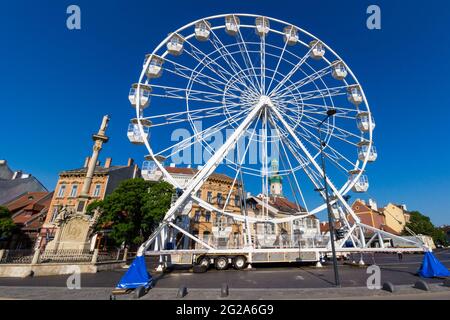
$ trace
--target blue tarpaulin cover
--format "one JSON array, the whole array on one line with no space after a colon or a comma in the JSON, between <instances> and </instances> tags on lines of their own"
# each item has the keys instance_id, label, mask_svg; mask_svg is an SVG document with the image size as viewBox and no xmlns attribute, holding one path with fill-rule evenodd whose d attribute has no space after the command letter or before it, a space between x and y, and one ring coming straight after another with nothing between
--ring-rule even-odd
<instances>
[{"instance_id":1,"label":"blue tarpaulin cover","mask_svg":"<svg viewBox=\"0 0 450 320\"><path fill-rule=\"evenodd\" d=\"M425 252L425 255L423 260L422 265L418 273L422 277L426 278L441 277L449 277L450 273L448 269L431 253L433 252Z\"/></svg>"},{"instance_id":2,"label":"blue tarpaulin cover","mask_svg":"<svg viewBox=\"0 0 450 320\"><path fill-rule=\"evenodd\" d=\"M151 285L152 281L152 276L148 272L146 267L145 260L144 256L137 256L133 261L128 270L119 282L116 288L121 289L135 289L141 286L147 288Z\"/></svg>"}]
</instances>

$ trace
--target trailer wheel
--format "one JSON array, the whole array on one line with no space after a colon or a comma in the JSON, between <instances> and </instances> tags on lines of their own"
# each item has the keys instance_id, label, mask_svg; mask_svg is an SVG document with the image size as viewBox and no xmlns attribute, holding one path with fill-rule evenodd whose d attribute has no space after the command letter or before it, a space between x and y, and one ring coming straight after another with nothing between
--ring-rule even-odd
<instances>
[{"instance_id":1,"label":"trailer wheel","mask_svg":"<svg viewBox=\"0 0 450 320\"><path fill-rule=\"evenodd\" d=\"M207 269L209 268L210 262L210 258L206 256L201 256L197 261L197 265L205 267Z\"/></svg>"},{"instance_id":2,"label":"trailer wheel","mask_svg":"<svg viewBox=\"0 0 450 320\"><path fill-rule=\"evenodd\" d=\"M246 265L246 257L244 256L236 256L233 260L233 265L235 269L240 270L244 269Z\"/></svg>"},{"instance_id":3,"label":"trailer wheel","mask_svg":"<svg viewBox=\"0 0 450 320\"><path fill-rule=\"evenodd\" d=\"M224 256L220 256L215 259L215 266L217 270L226 270L228 267L228 258Z\"/></svg>"}]
</instances>

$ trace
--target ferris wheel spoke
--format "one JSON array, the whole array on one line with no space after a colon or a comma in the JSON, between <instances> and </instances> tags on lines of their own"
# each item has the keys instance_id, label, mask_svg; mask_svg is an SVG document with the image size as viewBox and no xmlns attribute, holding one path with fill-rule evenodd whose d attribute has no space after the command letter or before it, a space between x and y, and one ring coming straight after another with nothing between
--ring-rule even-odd
<instances>
[{"instance_id":1,"label":"ferris wheel spoke","mask_svg":"<svg viewBox=\"0 0 450 320\"><path fill-rule=\"evenodd\" d=\"M247 45L243 37L241 30L241 28L238 29L238 33L240 40L241 41L238 41L238 37L236 37L236 41L238 44L242 57L247 69L252 71L253 76L252 81L254 80L259 90L257 89L256 88L257 92L262 92L262 89L260 83L259 83L257 74L248 50Z\"/></svg>"},{"instance_id":2,"label":"ferris wheel spoke","mask_svg":"<svg viewBox=\"0 0 450 320\"><path fill-rule=\"evenodd\" d=\"M170 146L165 149L154 154L157 155L163 155L168 158L181 151L197 143L201 142L215 134L215 133L220 132L229 127L229 123L230 119L225 119L220 122L199 132L195 132L194 135L184 139L175 144ZM247 112L234 115L231 119L238 121L245 117L249 113ZM175 150L172 154L166 155L164 154L170 150Z\"/></svg>"},{"instance_id":3,"label":"ferris wheel spoke","mask_svg":"<svg viewBox=\"0 0 450 320\"><path fill-rule=\"evenodd\" d=\"M174 120L167 120L163 122L157 123L152 124L152 127L171 126L169 125L179 124L185 122L191 121L202 120L215 117L223 116L223 111L219 113L206 115L196 115L190 116L187 118L178 119ZM229 112L229 114L233 114L240 113L240 111L232 111L234 112Z\"/></svg>"},{"instance_id":4,"label":"ferris wheel spoke","mask_svg":"<svg viewBox=\"0 0 450 320\"><path fill-rule=\"evenodd\" d=\"M329 131L333 136L338 137L343 139L351 137L356 138L358 143L359 142L361 141L361 136L346 130L342 128L332 124L328 122L323 122L323 126L328 129L321 130L326 132ZM320 122L320 120L316 118L309 116L311 115L304 114L305 117L312 120L314 122L313 127L314 125L317 129L317 126Z\"/></svg>"},{"instance_id":5,"label":"ferris wheel spoke","mask_svg":"<svg viewBox=\"0 0 450 320\"><path fill-rule=\"evenodd\" d=\"M166 67L166 71L172 74L179 76L188 80L207 87L217 91L223 94L223 87L230 86L227 82L227 79L222 77L218 78L208 75L204 73L181 64L169 59L166 56L165 61L169 63L173 69ZM235 91L240 92L242 89L233 85L231 86ZM200 63L204 68L211 71L211 68L205 66L205 63ZM215 75L219 75L215 71L211 73ZM211 63L209 61L208 65Z\"/></svg>"},{"instance_id":6,"label":"ferris wheel spoke","mask_svg":"<svg viewBox=\"0 0 450 320\"><path fill-rule=\"evenodd\" d=\"M192 51L186 50L185 51L188 55L198 62L203 65L226 82L234 76L230 71L226 69L221 65L214 59L213 59L195 46L191 42L185 41L189 44ZM237 81L246 88L245 82L238 78ZM220 58L224 58L224 54L220 54ZM214 65L218 68L216 69L210 66ZM234 70L233 68L233 72L237 72ZM205 62L207 59L208 63Z\"/></svg>"},{"instance_id":7,"label":"ferris wheel spoke","mask_svg":"<svg viewBox=\"0 0 450 320\"><path fill-rule=\"evenodd\" d=\"M270 92L270 90L272 86L274 79L278 71L279 67L281 63L284 59L284 54L286 50L288 43L287 41L286 41L282 50L281 54L280 54L278 59L277 64L273 73L269 84L267 88L267 92Z\"/></svg>"},{"instance_id":8,"label":"ferris wheel spoke","mask_svg":"<svg viewBox=\"0 0 450 320\"><path fill-rule=\"evenodd\" d=\"M255 91L259 93L259 91L256 85L253 81L252 75L248 72L243 69L241 65L237 62L233 55L223 43L214 31L215 30L211 30L211 34L214 36L209 38L209 42L215 47L217 51L221 53L222 58L228 65L235 74L239 74L242 73L248 75L248 81ZM239 45L239 52L243 55L240 45ZM238 81L246 86L246 84L240 80ZM250 70L248 66L246 70ZM244 60L245 64L246 62L245 58Z\"/></svg>"},{"instance_id":9,"label":"ferris wheel spoke","mask_svg":"<svg viewBox=\"0 0 450 320\"><path fill-rule=\"evenodd\" d=\"M346 108L341 106L337 106L333 105L334 106L327 105L308 103L300 103L299 106L305 107L309 107L312 109L305 109L312 112L313 111L324 110L321 112L325 112L330 109L335 109L339 111L335 116L349 115L350 114L354 113L353 119L356 115L357 115L358 111L357 109Z\"/></svg>"},{"instance_id":10,"label":"ferris wheel spoke","mask_svg":"<svg viewBox=\"0 0 450 320\"><path fill-rule=\"evenodd\" d=\"M310 83L322 78L327 75L331 73L332 69L330 64L329 66L328 66L309 75L308 75L302 79L293 83L288 86L285 87L277 92L277 96L284 97L287 91L294 89L299 89L304 86Z\"/></svg>"},{"instance_id":11,"label":"ferris wheel spoke","mask_svg":"<svg viewBox=\"0 0 450 320\"><path fill-rule=\"evenodd\" d=\"M291 70L275 87L271 92L270 90L269 96L274 96L277 92L300 68L306 61L308 58L312 49L309 49L308 51L300 60Z\"/></svg>"},{"instance_id":12,"label":"ferris wheel spoke","mask_svg":"<svg viewBox=\"0 0 450 320\"><path fill-rule=\"evenodd\" d=\"M320 130L326 133L328 133L333 137L349 144L355 147L358 147L358 143L353 142L346 139L348 137L348 133L343 136L341 134L337 134L331 131L325 130ZM307 121L302 121L301 126L305 125L311 128L317 129L317 125L313 124L315 123L310 123ZM329 127L330 129L337 130L341 130L340 128L334 127ZM360 139L360 137L356 135L353 134L351 134L359 139Z\"/></svg>"},{"instance_id":13,"label":"ferris wheel spoke","mask_svg":"<svg viewBox=\"0 0 450 320\"><path fill-rule=\"evenodd\" d=\"M152 91L150 95L153 97L159 97L173 99L180 99L184 100L187 96L189 100L206 102L209 103L216 103L223 104L222 97L223 99L223 93L217 93L199 90L190 89L173 87L152 84ZM235 98L239 99L240 97L232 94L228 94L229 97Z\"/></svg>"},{"instance_id":14,"label":"ferris wheel spoke","mask_svg":"<svg viewBox=\"0 0 450 320\"><path fill-rule=\"evenodd\" d=\"M326 146L322 151L325 157L326 158L333 162L334 165L339 169L343 171L343 173L347 175L349 171L355 168L355 163L351 162L348 158L331 146L329 141ZM306 132L304 134L297 130L297 132L300 136L304 137L305 141L315 149L315 152L320 152L320 144L321 140L316 134L304 127L301 126L299 127ZM343 160L351 166L347 168L338 161ZM302 152L297 145L293 145L297 152ZM316 142L315 144L312 140L312 137ZM331 149L328 153L327 149ZM317 129L317 125L315 128Z\"/></svg>"},{"instance_id":15,"label":"ferris wheel spoke","mask_svg":"<svg viewBox=\"0 0 450 320\"><path fill-rule=\"evenodd\" d=\"M335 87L323 89L319 89L305 92L301 92L300 94L287 94L283 97L288 97L295 98L299 99L303 101L323 98L337 96L342 95L346 95L347 93L346 92L347 86L338 86L340 87ZM285 102L294 103L293 101L289 100L285 100Z\"/></svg>"},{"instance_id":16,"label":"ferris wheel spoke","mask_svg":"<svg viewBox=\"0 0 450 320\"><path fill-rule=\"evenodd\" d=\"M291 172L294 178L294 180L296 184L297 189L301 197L303 205L306 210L306 212L309 212L308 206L306 202L301 188L296 176L296 170L294 170L287 152L286 148L284 144L283 137L280 136L279 142L280 141L282 148L283 151ZM290 183L292 193L295 198L296 202L299 212L301 212L302 211L297 199L296 192L292 189L292 184ZM270 115L270 119L272 124L275 128L276 131L278 131L278 127L271 114ZM281 155L281 151L277 144L276 145L280 159L283 163L283 166L285 166L283 159ZM287 174L289 180L289 173L288 175Z\"/></svg>"},{"instance_id":17,"label":"ferris wheel spoke","mask_svg":"<svg viewBox=\"0 0 450 320\"><path fill-rule=\"evenodd\" d=\"M262 95L265 95L266 91L266 81L265 83L266 77L266 44L265 37L264 35L260 37L261 41L260 42L260 58L261 62L260 66L261 70L260 69L261 77L261 87L260 85Z\"/></svg>"},{"instance_id":18,"label":"ferris wheel spoke","mask_svg":"<svg viewBox=\"0 0 450 320\"><path fill-rule=\"evenodd\" d=\"M301 155L301 153L298 149L294 142L289 140L286 136L282 136L283 142L283 146L285 145L290 151L292 155L299 163L304 163L301 167L303 171L317 191L318 190L325 201L325 194L323 190L323 184L322 177L315 171L310 168L310 162L308 159ZM278 129L283 130L280 126L277 125ZM302 198L306 206L306 202L302 196ZM311 212L308 209L307 212Z\"/></svg>"},{"instance_id":19,"label":"ferris wheel spoke","mask_svg":"<svg viewBox=\"0 0 450 320\"><path fill-rule=\"evenodd\" d=\"M244 150L244 152L242 156L239 160L239 164L237 166L236 172L229 192L227 196L223 210L227 210L226 209L230 200L231 196L233 190L239 175L241 175L242 171L242 165L245 160L247 154L251 144L249 143L248 143ZM258 116L254 127L251 134L250 135L250 141L252 140L256 132L256 129L259 122L260 116ZM239 149L239 144L237 144L238 154L238 159L240 154Z\"/></svg>"}]
</instances>

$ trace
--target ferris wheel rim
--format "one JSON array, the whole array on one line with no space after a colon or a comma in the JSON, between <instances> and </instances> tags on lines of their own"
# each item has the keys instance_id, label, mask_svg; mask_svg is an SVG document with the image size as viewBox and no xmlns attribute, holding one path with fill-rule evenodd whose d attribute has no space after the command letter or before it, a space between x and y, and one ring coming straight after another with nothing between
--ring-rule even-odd
<instances>
[{"instance_id":1,"label":"ferris wheel rim","mask_svg":"<svg viewBox=\"0 0 450 320\"><path fill-rule=\"evenodd\" d=\"M270 20L288 26L293 26L300 32L322 43L325 48L343 63L348 72L354 80L355 84L359 86L366 110L371 115L370 107L363 88L355 74L343 59L328 45L317 37L302 28L282 20L266 16L265 17ZM193 26L199 22L222 18L231 15L239 17L251 17L256 18L262 15L239 13L232 14L223 14L211 16L199 19L189 23L181 27L167 36L153 51L152 54L155 55L170 39L173 34L179 34L186 29ZM154 159L155 163L162 172L175 187L180 187L178 183L174 180L172 176L155 157L149 141L145 140L144 143L150 153L150 156ZM347 194L359 178L363 173L367 165L369 156L368 153L362 163L360 171L353 181L348 181L343 185L339 191L343 194ZM150 61L148 61L146 67L145 65L139 78L137 98L139 98L140 86L143 84L148 84L149 80L142 81L145 77L145 69ZM140 132L143 134L144 130L141 121L141 111L138 104L136 106L136 116ZM373 131L372 129L368 131L368 140L371 146L373 143ZM332 64L324 56L324 60L330 65ZM167 56L167 49L161 57ZM369 117L369 124L371 125L372 121L371 117ZM225 26L221 25L216 27L224 28ZM276 30L270 28L271 32ZM190 35L192 39L193 33ZM357 160L357 164L361 161Z\"/></svg>"}]
</instances>

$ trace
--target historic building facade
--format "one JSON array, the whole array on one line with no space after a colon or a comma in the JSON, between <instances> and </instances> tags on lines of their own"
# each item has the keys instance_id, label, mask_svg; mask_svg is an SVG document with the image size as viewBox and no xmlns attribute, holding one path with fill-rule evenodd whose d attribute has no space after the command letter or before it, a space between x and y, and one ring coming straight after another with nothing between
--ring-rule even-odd
<instances>
[{"instance_id":1,"label":"historic building facade","mask_svg":"<svg viewBox=\"0 0 450 320\"><path fill-rule=\"evenodd\" d=\"M59 176L47 215L40 234L41 247L54 238L57 227L55 221L60 213L64 210L73 211L77 211L78 201L82 190L86 175L90 158L87 157L83 167L71 170L62 171ZM86 200L85 206L94 201L98 200L102 200L116 188L121 181L133 178L139 175L139 168L134 163L133 159L129 159L127 165L112 165L112 158L107 158L103 167L97 161L93 175L92 182L89 188L88 195L90 196Z\"/></svg>"}]
</instances>

